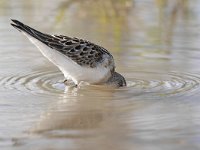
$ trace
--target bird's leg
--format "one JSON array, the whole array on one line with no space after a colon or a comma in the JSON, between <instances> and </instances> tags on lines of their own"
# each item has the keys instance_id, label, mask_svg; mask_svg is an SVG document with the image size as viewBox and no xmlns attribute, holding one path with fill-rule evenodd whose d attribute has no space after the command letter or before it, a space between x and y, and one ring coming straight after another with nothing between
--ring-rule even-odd
<instances>
[{"instance_id":1,"label":"bird's leg","mask_svg":"<svg viewBox=\"0 0 200 150\"><path fill-rule=\"evenodd\" d=\"M75 84L72 80L68 79L64 79L63 83L68 86L75 86Z\"/></svg>"},{"instance_id":2,"label":"bird's leg","mask_svg":"<svg viewBox=\"0 0 200 150\"><path fill-rule=\"evenodd\" d=\"M68 81L69 83L68 79L64 79L63 83L66 85L68 85Z\"/></svg>"},{"instance_id":3,"label":"bird's leg","mask_svg":"<svg viewBox=\"0 0 200 150\"><path fill-rule=\"evenodd\" d=\"M70 80L66 79L64 81L65 86L66 85L70 85L71 84Z\"/></svg>"}]
</instances>

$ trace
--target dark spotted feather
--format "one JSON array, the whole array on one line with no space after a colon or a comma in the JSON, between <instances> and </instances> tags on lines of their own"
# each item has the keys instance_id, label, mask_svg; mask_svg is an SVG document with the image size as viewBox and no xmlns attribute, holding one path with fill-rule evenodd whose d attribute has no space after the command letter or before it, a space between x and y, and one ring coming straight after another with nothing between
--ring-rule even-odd
<instances>
[{"instance_id":1,"label":"dark spotted feather","mask_svg":"<svg viewBox=\"0 0 200 150\"><path fill-rule=\"evenodd\" d=\"M72 38L67 36L59 35L51 35L42 33L16 20L11 20L16 24L10 24L19 30L27 33L40 41L53 49L54 49L60 52L70 58L78 64L82 66L89 66L93 68L97 66L99 64L96 62L100 62L103 61L103 57L106 55L111 58L112 61L114 61L112 55L104 48L88 41L86 40L76 38Z\"/></svg>"}]
</instances>

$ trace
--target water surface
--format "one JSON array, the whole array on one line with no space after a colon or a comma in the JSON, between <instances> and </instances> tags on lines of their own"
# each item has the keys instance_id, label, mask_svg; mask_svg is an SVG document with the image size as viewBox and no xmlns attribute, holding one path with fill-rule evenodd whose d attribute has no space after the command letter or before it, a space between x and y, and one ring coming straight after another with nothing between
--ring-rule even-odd
<instances>
[{"instance_id":1,"label":"water surface","mask_svg":"<svg viewBox=\"0 0 200 150\"><path fill-rule=\"evenodd\" d=\"M108 150L112 149L123 150L142 149L140 150L160 149L167 150L200 149L200 100L200 48L199 44L200 38L200 6L199 0L177 0L172 1L158 0L87 0L59 0L55 1L39 0L30 1L24 0L1 0L0 5L0 57L0 149L39 150L51 149L60 150L70 149L77 150ZM65 87L63 83L63 75L56 67L40 54L36 47L31 44L26 38L10 26L10 18L17 19L44 32L54 34L60 34L87 39L108 49L114 56L118 72L124 75L127 80L128 86L124 88L115 89L102 86L89 85L78 88Z\"/></svg>"}]
</instances>

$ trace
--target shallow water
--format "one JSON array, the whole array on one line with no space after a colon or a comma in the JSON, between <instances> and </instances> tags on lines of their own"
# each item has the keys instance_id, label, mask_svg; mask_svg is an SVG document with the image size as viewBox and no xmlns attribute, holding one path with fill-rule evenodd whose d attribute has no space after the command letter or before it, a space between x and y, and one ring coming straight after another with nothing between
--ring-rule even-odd
<instances>
[{"instance_id":1,"label":"shallow water","mask_svg":"<svg viewBox=\"0 0 200 150\"><path fill-rule=\"evenodd\" d=\"M172 1L158 0L121 0L84 0L59 0L55 1L39 0L30 1L24 0L1 0L0 8L0 81L0 149L39 150L51 149L60 150L70 149L77 150L108 150L112 149L123 150L142 149L140 150L160 149L167 150L200 149L200 74L200 32L199 28L200 22L200 1L176 0ZM79 37L92 41L108 49L114 56L118 72L124 75L127 80L128 86L124 88L115 89L103 86L88 85L77 88L64 87L63 76L59 70L45 58L39 52L24 36L10 26L10 18L18 19L44 32Z\"/></svg>"}]
</instances>

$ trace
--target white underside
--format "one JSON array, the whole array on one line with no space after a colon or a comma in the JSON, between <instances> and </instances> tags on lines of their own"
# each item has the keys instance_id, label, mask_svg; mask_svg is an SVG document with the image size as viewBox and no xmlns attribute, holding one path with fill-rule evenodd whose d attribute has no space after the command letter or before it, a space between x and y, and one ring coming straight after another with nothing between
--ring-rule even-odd
<instances>
[{"instance_id":1,"label":"white underside","mask_svg":"<svg viewBox=\"0 0 200 150\"><path fill-rule=\"evenodd\" d=\"M31 42L37 46L43 55L47 58L54 64L59 68L64 75L66 79L70 79L73 80L74 83L78 85L80 82L97 83L101 83L106 82L109 77L111 76L110 71L109 69L100 65L99 66L95 68L83 67L79 65L75 62L66 56L59 52L47 46L38 40L23 32L28 38Z\"/></svg>"}]
</instances>

